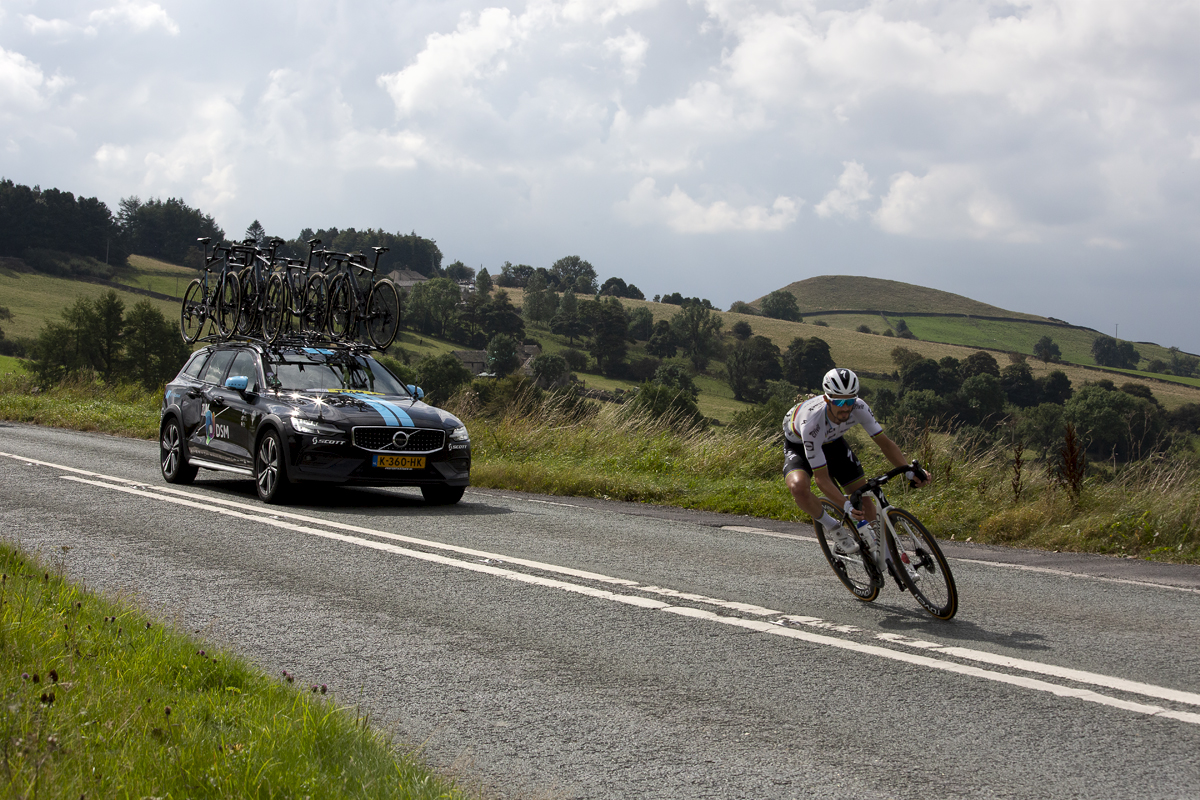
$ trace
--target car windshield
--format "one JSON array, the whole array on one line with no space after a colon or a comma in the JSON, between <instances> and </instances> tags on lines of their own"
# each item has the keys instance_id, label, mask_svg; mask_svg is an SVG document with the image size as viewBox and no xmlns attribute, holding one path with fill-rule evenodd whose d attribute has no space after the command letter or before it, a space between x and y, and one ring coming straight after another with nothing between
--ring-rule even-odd
<instances>
[{"instance_id":1,"label":"car windshield","mask_svg":"<svg viewBox=\"0 0 1200 800\"><path fill-rule=\"evenodd\" d=\"M404 385L381 364L368 356L326 351L306 352L273 353L264 359L268 385L279 391L366 391L380 394L405 396L409 394Z\"/></svg>"}]
</instances>

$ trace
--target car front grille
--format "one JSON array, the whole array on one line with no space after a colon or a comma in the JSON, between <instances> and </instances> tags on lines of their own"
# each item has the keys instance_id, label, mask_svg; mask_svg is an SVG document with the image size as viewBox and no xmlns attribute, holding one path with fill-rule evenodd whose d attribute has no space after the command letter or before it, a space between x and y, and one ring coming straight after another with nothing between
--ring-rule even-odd
<instances>
[{"instance_id":1,"label":"car front grille","mask_svg":"<svg viewBox=\"0 0 1200 800\"><path fill-rule=\"evenodd\" d=\"M384 452L429 453L438 451L444 446L446 433L442 429L419 429L388 427L355 427L353 431L353 442L355 446L366 450ZM409 434L407 442L399 447L393 439L398 432Z\"/></svg>"}]
</instances>

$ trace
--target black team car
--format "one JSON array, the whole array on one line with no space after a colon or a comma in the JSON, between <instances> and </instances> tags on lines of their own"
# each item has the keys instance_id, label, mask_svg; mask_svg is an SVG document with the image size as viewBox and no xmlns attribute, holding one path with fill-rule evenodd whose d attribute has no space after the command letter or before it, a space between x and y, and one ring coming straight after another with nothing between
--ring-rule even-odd
<instances>
[{"instance_id":1,"label":"black team car","mask_svg":"<svg viewBox=\"0 0 1200 800\"><path fill-rule=\"evenodd\" d=\"M211 345L196 352L166 389L161 409L160 460L163 477L170 483L191 483L200 467L253 477L259 497L267 503L284 503L297 483L313 483L419 487L427 504L458 503L469 483L470 443L465 425L453 415L421 402L422 390L402 383L362 347L336 344L275 346L239 341Z\"/></svg>"}]
</instances>

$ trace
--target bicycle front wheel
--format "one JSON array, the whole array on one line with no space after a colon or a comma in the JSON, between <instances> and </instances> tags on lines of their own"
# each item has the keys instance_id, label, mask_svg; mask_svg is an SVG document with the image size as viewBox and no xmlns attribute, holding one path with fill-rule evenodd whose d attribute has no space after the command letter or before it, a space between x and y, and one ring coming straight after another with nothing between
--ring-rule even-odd
<instances>
[{"instance_id":1,"label":"bicycle front wheel","mask_svg":"<svg viewBox=\"0 0 1200 800\"><path fill-rule=\"evenodd\" d=\"M893 562L910 592L923 608L937 619L948 620L956 615L958 604L957 589L948 564L935 539L922 524L909 512L896 508L889 508L888 517L895 531L893 557Z\"/></svg>"},{"instance_id":2,"label":"bicycle front wheel","mask_svg":"<svg viewBox=\"0 0 1200 800\"><path fill-rule=\"evenodd\" d=\"M203 285L202 281L198 278L190 282L185 291L181 306L180 329L184 342L190 345L194 343L199 337L207 318L204 300Z\"/></svg>"},{"instance_id":3,"label":"bicycle front wheel","mask_svg":"<svg viewBox=\"0 0 1200 800\"><path fill-rule=\"evenodd\" d=\"M857 598L865 602L872 602L878 597L883 581L876 579L874 564L868 561L869 556L862 550L858 553L851 555L844 554L827 538L825 529L820 522L814 521L814 526L820 546L829 564L843 585ZM824 497L821 501L824 510L835 519L842 519L845 513Z\"/></svg>"},{"instance_id":4,"label":"bicycle front wheel","mask_svg":"<svg viewBox=\"0 0 1200 800\"><path fill-rule=\"evenodd\" d=\"M354 310L354 290L345 274L335 276L329 288L328 314L326 322L330 333L334 339L340 340L353 337L355 317Z\"/></svg>"},{"instance_id":5,"label":"bicycle front wheel","mask_svg":"<svg viewBox=\"0 0 1200 800\"><path fill-rule=\"evenodd\" d=\"M309 278L304 290L303 308L300 317L300 330L315 333L319 333L324 329L328 299L327 284L324 275L320 273L316 273Z\"/></svg>"},{"instance_id":6,"label":"bicycle front wheel","mask_svg":"<svg viewBox=\"0 0 1200 800\"><path fill-rule=\"evenodd\" d=\"M236 275L227 272L220 280L216 301L216 313L215 318L218 334L222 337L228 337L236 331L241 312L240 301L241 297L239 283Z\"/></svg>"},{"instance_id":7,"label":"bicycle front wheel","mask_svg":"<svg viewBox=\"0 0 1200 800\"><path fill-rule=\"evenodd\" d=\"M367 301L367 335L378 350L384 350L394 341L398 328L400 313L399 295L395 286L389 279L380 279L372 288Z\"/></svg>"},{"instance_id":8,"label":"bicycle front wheel","mask_svg":"<svg viewBox=\"0 0 1200 800\"><path fill-rule=\"evenodd\" d=\"M268 280L263 300L263 322L262 327L264 339L268 342L274 344L278 339L284 327L285 315L288 311L287 288L282 276L277 273L270 276Z\"/></svg>"}]
</instances>

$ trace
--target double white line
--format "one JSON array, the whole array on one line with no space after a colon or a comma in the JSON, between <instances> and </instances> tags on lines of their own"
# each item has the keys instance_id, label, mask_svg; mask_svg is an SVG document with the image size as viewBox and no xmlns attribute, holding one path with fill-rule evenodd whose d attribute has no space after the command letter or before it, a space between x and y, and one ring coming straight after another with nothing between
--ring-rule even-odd
<instances>
[{"instance_id":1,"label":"double white line","mask_svg":"<svg viewBox=\"0 0 1200 800\"><path fill-rule=\"evenodd\" d=\"M1134 712L1200 725L1200 713L1101 694L1089 686L1200 709L1200 694L966 648L886 633L875 634L873 639L905 649L863 642L830 633L851 635L865 633L856 627L829 623L816 617L792 615L759 606L673 590L588 571L462 547L220 498L163 486L148 487L141 482L2 452L0 456L68 473L62 479L313 536L532 585L575 593L593 598L863 654ZM1076 686L1051 683L1028 675L1033 674L1068 681ZM541 574L532 574L502 567L498 563L524 567ZM694 605L674 605L658 597L686 601ZM1009 670L1002 672L974 665L984 664ZM933 658L932 653L955 659ZM718 608L721 613L696 606Z\"/></svg>"}]
</instances>

